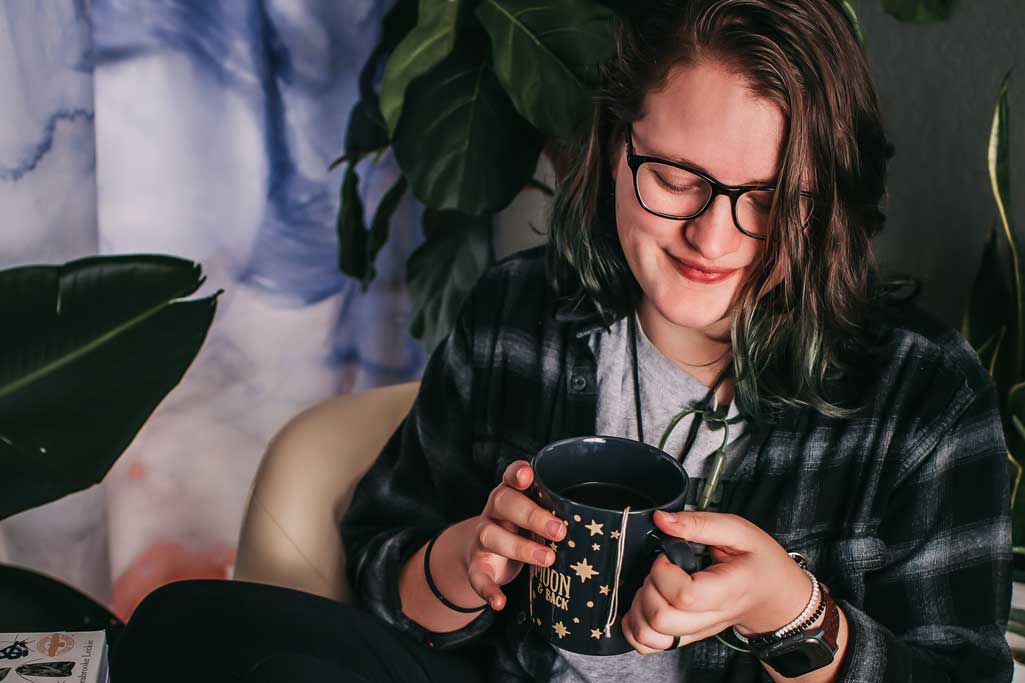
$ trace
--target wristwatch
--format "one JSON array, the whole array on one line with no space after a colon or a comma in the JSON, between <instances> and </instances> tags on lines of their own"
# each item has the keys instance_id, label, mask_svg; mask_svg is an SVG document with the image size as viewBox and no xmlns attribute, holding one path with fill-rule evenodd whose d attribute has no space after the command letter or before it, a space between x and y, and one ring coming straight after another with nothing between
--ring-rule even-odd
<instances>
[{"instance_id":1,"label":"wristwatch","mask_svg":"<svg viewBox=\"0 0 1025 683\"><path fill-rule=\"evenodd\" d=\"M825 599L825 618L820 627L799 632L767 644L756 646L752 643L752 654L784 677L791 678L803 675L831 664L838 649L839 611L827 588L823 583L822 588Z\"/></svg>"}]
</instances>

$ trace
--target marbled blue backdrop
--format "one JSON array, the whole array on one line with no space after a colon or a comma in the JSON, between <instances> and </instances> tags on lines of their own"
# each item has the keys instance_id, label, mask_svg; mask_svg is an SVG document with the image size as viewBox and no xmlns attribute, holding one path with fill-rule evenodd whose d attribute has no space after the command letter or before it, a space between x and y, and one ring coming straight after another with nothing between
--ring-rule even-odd
<instances>
[{"instance_id":1,"label":"marbled blue backdrop","mask_svg":"<svg viewBox=\"0 0 1025 683\"><path fill-rule=\"evenodd\" d=\"M403 281L404 261L418 240L418 208L409 200L395 216L391 242L378 259L379 278L366 294L338 273L334 226L340 173L326 168L341 151L345 124L356 94L356 75L377 37L377 25L389 2L366 0L3 0L0 4L0 198L4 226L0 233L0 265L62 261L97 253L165 252L201 261L208 276L207 290L225 289L211 334L196 363L100 486L6 521L0 528L0 559L55 574L127 615L144 593L165 581L186 576L228 574L248 488L268 439L292 414L331 394L418 377L424 360L422 350L407 336L408 302ZM371 211L397 173L387 156L376 165L362 164L365 203Z\"/></svg>"}]
</instances>

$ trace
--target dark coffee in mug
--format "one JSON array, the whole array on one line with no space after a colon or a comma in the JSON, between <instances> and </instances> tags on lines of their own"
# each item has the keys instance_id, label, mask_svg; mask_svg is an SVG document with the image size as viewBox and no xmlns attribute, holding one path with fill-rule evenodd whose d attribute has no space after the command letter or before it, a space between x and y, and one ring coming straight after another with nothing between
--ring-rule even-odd
<instances>
[{"instance_id":1,"label":"dark coffee in mug","mask_svg":"<svg viewBox=\"0 0 1025 683\"><path fill-rule=\"evenodd\" d=\"M542 507L566 522L568 531L561 542L555 543L534 535L534 539L555 549L556 560L550 567L529 566L529 618L533 628L556 647L587 655L614 655L632 650L622 633L621 620L659 553L664 552L669 559L686 571L697 571L699 562L687 541L664 535L654 526L654 510L683 511L689 482L686 473L674 459L662 451L644 443L617 437L591 436L558 441L543 448L531 460L536 480L528 494Z\"/></svg>"},{"instance_id":2,"label":"dark coffee in mug","mask_svg":"<svg viewBox=\"0 0 1025 683\"><path fill-rule=\"evenodd\" d=\"M561 491L562 495L575 502L591 506L615 510L622 510L628 507L639 509L656 507L657 503L653 498L640 491L625 485L612 482L596 482L592 481L573 485Z\"/></svg>"}]
</instances>

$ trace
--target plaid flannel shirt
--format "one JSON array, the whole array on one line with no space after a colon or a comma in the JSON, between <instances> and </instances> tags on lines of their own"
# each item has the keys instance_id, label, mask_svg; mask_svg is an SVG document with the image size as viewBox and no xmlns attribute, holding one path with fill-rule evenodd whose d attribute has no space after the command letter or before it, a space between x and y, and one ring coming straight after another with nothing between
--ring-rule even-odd
<instances>
[{"instance_id":1,"label":"plaid flannel shirt","mask_svg":"<svg viewBox=\"0 0 1025 683\"><path fill-rule=\"evenodd\" d=\"M1011 545L1006 452L995 387L972 349L958 333L910 305L879 310L872 328L883 350L877 363L866 363L851 383L861 386L864 408L854 419L828 418L811 409L794 409L752 426L753 434L721 509L750 519L787 549L807 556L811 571L831 588L850 625L847 650L836 680L848 683L969 681L975 683L1011 681L1011 659L1004 635L1011 591ZM454 330L430 357L413 407L357 488L342 525L349 578L363 607L394 627L438 648L457 649L480 664L493 680L548 680L554 660L552 649L526 623L526 571L504 588L509 600L502 612L486 611L457 632L431 633L402 614L398 589L399 569L431 536L447 526L480 513L507 465L555 440L593 433L596 410L596 362L585 337L602 326L595 316L566 310L546 284L543 247L509 257L487 271L464 306ZM711 638L687 646L687 683L770 681L760 662Z\"/></svg>"}]
</instances>

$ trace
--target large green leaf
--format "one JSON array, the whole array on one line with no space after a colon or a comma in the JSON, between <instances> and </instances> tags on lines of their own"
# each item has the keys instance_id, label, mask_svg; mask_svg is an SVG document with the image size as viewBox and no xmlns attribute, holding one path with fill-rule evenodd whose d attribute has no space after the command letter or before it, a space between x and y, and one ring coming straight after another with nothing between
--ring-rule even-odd
<instances>
[{"instance_id":1,"label":"large green leaf","mask_svg":"<svg viewBox=\"0 0 1025 683\"><path fill-rule=\"evenodd\" d=\"M956 4L956 0L883 0L883 7L890 14L899 20L917 23L930 23L945 20L950 17Z\"/></svg>"},{"instance_id":2,"label":"large green leaf","mask_svg":"<svg viewBox=\"0 0 1025 683\"><path fill-rule=\"evenodd\" d=\"M591 109L591 91L597 79L597 66L614 54L614 12L590 0L481 0L475 13L490 37L495 73L521 115L550 137L570 138Z\"/></svg>"},{"instance_id":3,"label":"large green leaf","mask_svg":"<svg viewBox=\"0 0 1025 683\"><path fill-rule=\"evenodd\" d=\"M180 300L195 292L202 282L199 264L164 255L91 257L58 266L29 266L0 271L0 316L6 331L0 339L0 464L4 472L0 494L0 519L99 483L161 400L180 380L202 344L214 314L217 295L190 301Z\"/></svg>"},{"instance_id":4,"label":"large green leaf","mask_svg":"<svg viewBox=\"0 0 1025 683\"><path fill-rule=\"evenodd\" d=\"M474 217L454 211L436 211L425 209L423 215L423 229L425 241L411 256L407 265L407 278L412 301L413 315L411 330L413 336L422 340L428 349L432 349L450 330L467 295L492 261L492 225L489 217Z\"/></svg>"},{"instance_id":5,"label":"large green leaf","mask_svg":"<svg viewBox=\"0 0 1025 683\"><path fill-rule=\"evenodd\" d=\"M380 109L390 135L394 135L401 110L406 89L409 83L435 66L451 53L455 43L461 0L420 0L419 11L416 27L407 34L397 46L388 61L381 81Z\"/></svg>"},{"instance_id":6,"label":"large green leaf","mask_svg":"<svg viewBox=\"0 0 1025 683\"><path fill-rule=\"evenodd\" d=\"M436 67L411 83L408 88L393 144L395 155L416 197L428 207L439 210L452 209L474 215L496 212L505 207L532 178L541 148L542 139L531 125L518 115L484 58L457 46L456 50Z\"/></svg>"}]
</instances>

